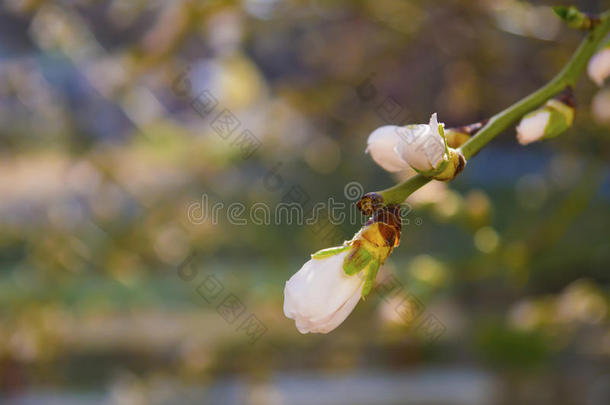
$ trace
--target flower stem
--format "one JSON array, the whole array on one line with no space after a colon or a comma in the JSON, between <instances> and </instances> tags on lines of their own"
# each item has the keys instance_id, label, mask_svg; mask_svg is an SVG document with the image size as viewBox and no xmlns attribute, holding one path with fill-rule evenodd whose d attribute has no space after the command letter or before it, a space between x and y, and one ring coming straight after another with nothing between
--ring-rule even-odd
<instances>
[{"instance_id":1,"label":"flower stem","mask_svg":"<svg viewBox=\"0 0 610 405\"><path fill-rule=\"evenodd\" d=\"M610 10L601 15L600 23L595 26L582 41L579 47L565 66L552 80L542 87L494 116L470 139L459 148L466 159L470 158L480 151L484 146L512 124L529 112L540 106L549 99L562 91L569 86L574 86L577 80L584 70L589 60L596 51L610 30ZM418 174L399 184L387 189L376 192L382 195L385 204L389 205L402 203L412 193L430 181L432 179Z\"/></svg>"}]
</instances>

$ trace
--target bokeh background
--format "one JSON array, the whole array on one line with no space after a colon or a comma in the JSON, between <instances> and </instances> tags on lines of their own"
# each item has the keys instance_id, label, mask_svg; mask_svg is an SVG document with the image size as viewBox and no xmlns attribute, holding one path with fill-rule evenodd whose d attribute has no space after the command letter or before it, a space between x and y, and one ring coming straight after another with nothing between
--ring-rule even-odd
<instances>
[{"instance_id":1,"label":"bokeh background","mask_svg":"<svg viewBox=\"0 0 610 405\"><path fill-rule=\"evenodd\" d=\"M432 183L414 195L401 243L382 270L378 288L338 329L327 335L300 335L282 312L284 283L315 250L339 244L360 228L354 223L331 224L323 216L313 225L234 225L222 213L217 221L188 214L198 202L233 204L296 202L306 208L329 199L351 203L343 188L355 180L365 192L383 189L406 177L386 174L364 152L367 134L383 124L426 122L433 111L450 127L487 118L548 81L568 59L582 37L554 18L547 2L499 1L305 0L91 1L5 0L0 7L0 404L469 404L610 404L610 203L610 88L598 89L584 77L576 90L578 108L575 126L558 139L525 147L518 146L511 129L469 162L466 171L450 184ZM240 127L230 136L213 120L224 110ZM592 13L609 8L610 1L576 1L577 6ZM382 293L389 278L400 283L397 293Z\"/></svg>"}]
</instances>

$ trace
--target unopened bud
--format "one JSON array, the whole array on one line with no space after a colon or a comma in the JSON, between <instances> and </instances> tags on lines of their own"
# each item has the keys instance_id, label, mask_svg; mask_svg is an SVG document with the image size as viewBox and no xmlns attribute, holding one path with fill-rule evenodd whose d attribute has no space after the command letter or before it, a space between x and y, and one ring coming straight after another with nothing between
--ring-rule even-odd
<instances>
[{"instance_id":1,"label":"unopened bud","mask_svg":"<svg viewBox=\"0 0 610 405\"><path fill-rule=\"evenodd\" d=\"M572 6L556 6L552 8L556 15L560 17L569 27L581 30L591 30L594 26L600 22L600 19L596 16L586 13L579 11L576 7Z\"/></svg>"},{"instance_id":2,"label":"unopened bud","mask_svg":"<svg viewBox=\"0 0 610 405\"><path fill-rule=\"evenodd\" d=\"M599 51L589 60L588 67L588 75L597 85L601 87L606 79L610 76L610 43L603 48Z\"/></svg>"},{"instance_id":3,"label":"unopened bud","mask_svg":"<svg viewBox=\"0 0 610 405\"><path fill-rule=\"evenodd\" d=\"M445 131L445 135L447 142L447 146L454 148L458 148L470 139L472 135L460 131L459 128L451 128L446 130Z\"/></svg>"},{"instance_id":4,"label":"unopened bud","mask_svg":"<svg viewBox=\"0 0 610 405\"><path fill-rule=\"evenodd\" d=\"M446 163L439 172L432 175L432 177L437 180L444 181L452 180L454 178L463 170L466 165L466 159L458 149L449 148L448 150Z\"/></svg>"},{"instance_id":5,"label":"unopened bud","mask_svg":"<svg viewBox=\"0 0 610 405\"><path fill-rule=\"evenodd\" d=\"M475 134L486 124L488 120L486 118L485 120L468 125L460 127L445 129L444 133L447 143L450 148L458 148L466 142Z\"/></svg>"},{"instance_id":6,"label":"unopened bud","mask_svg":"<svg viewBox=\"0 0 610 405\"><path fill-rule=\"evenodd\" d=\"M374 214L377 211L382 208L383 204L383 197L377 193L372 192L364 195L356 204L357 208L360 210L363 215L370 216Z\"/></svg>"},{"instance_id":7,"label":"unopened bud","mask_svg":"<svg viewBox=\"0 0 610 405\"><path fill-rule=\"evenodd\" d=\"M444 131L444 124L438 122L436 112L431 116L429 124L408 125L403 127L391 126L384 126L376 130L369 136L367 151L380 166L389 171L394 172L404 170L410 167L424 176L442 180L452 179L465 165L465 160L462 154L455 149L448 147ZM451 136L455 142L459 136L469 138L469 134L458 131L466 131L468 127L463 127Z\"/></svg>"},{"instance_id":8,"label":"unopened bud","mask_svg":"<svg viewBox=\"0 0 610 405\"><path fill-rule=\"evenodd\" d=\"M520 144L525 145L533 142L558 136L572 125L575 112L570 90L564 93L558 97L547 101L543 106L531 112L523 117L517 128L517 138Z\"/></svg>"}]
</instances>

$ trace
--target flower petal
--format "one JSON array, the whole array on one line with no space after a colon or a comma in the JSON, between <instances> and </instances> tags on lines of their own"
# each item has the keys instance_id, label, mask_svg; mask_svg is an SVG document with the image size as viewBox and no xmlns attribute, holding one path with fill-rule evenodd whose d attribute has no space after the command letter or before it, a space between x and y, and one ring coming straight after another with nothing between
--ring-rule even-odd
<instances>
[{"instance_id":1,"label":"flower petal","mask_svg":"<svg viewBox=\"0 0 610 405\"><path fill-rule=\"evenodd\" d=\"M370 134L367 143L366 153L370 153L375 162L387 171L392 172L398 172L407 169L409 166L400 156L395 153L395 147L401 142L401 138L398 132L400 127L392 125L387 125L378 128Z\"/></svg>"},{"instance_id":2,"label":"flower petal","mask_svg":"<svg viewBox=\"0 0 610 405\"><path fill-rule=\"evenodd\" d=\"M304 332L300 330L301 333L313 332L311 333L327 333L337 328L340 324L344 322L345 320L354 309L361 297L361 289L357 289L351 297L334 313L327 319L314 324L310 323L307 328L303 328Z\"/></svg>"},{"instance_id":3,"label":"flower petal","mask_svg":"<svg viewBox=\"0 0 610 405\"><path fill-rule=\"evenodd\" d=\"M343 321L355 306L356 300L348 312L345 303L360 297L364 279L357 275L347 276L343 270L343 262L350 250L335 255L320 259L312 259L305 263L300 270L287 281L284 292L284 312L287 317L295 320L298 329L303 333L309 331L326 330L329 325L333 325L332 330Z\"/></svg>"},{"instance_id":4,"label":"flower petal","mask_svg":"<svg viewBox=\"0 0 610 405\"><path fill-rule=\"evenodd\" d=\"M610 76L610 47L606 47L600 51L595 54L589 61L588 66L588 75L597 85L601 87L606 79Z\"/></svg>"},{"instance_id":5,"label":"flower petal","mask_svg":"<svg viewBox=\"0 0 610 405\"><path fill-rule=\"evenodd\" d=\"M401 129L400 134L404 142L399 143L396 148L396 152L412 167L417 170L426 171L436 169L445 158L445 148L444 141L438 129L437 115L435 113L431 115L430 124L409 125Z\"/></svg>"},{"instance_id":6,"label":"flower petal","mask_svg":"<svg viewBox=\"0 0 610 405\"><path fill-rule=\"evenodd\" d=\"M545 130L550 118L550 112L540 110L530 114L526 115L519 124L516 129L518 142L522 145L526 145L540 139L544 136Z\"/></svg>"}]
</instances>

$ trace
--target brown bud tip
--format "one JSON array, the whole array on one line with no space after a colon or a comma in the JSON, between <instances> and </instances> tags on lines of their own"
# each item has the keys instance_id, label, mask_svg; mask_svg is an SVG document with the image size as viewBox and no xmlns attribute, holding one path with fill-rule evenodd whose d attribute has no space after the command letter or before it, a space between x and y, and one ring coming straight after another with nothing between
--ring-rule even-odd
<instances>
[{"instance_id":1,"label":"brown bud tip","mask_svg":"<svg viewBox=\"0 0 610 405\"><path fill-rule=\"evenodd\" d=\"M555 95L555 99L569 106L569 107L576 108L576 99L573 90L571 86L567 86L563 91L556 96Z\"/></svg>"},{"instance_id":2,"label":"brown bud tip","mask_svg":"<svg viewBox=\"0 0 610 405\"><path fill-rule=\"evenodd\" d=\"M456 176L465 168L466 164L466 160L464 156L460 153L458 155L458 162L455 171L455 176Z\"/></svg>"},{"instance_id":3,"label":"brown bud tip","mask_svg":"<svg viewBox=\"0 0 610 405\"><path fill-rule=\"evenodd\" d=\"M363 215L368 216L372 215L383 206L383 197L377 193L372 192L364 195L356 204L357 207Z\"/></svg>"},{"instance_id":4,"label":"brown bud tip","mask_svg":"<svg viewBox=\"0 0 610 405\"><path fill-rule=\"evenodd\" d=\"M489 119L484 119L484 120L464 126L456 128L456 131L467 134L472 136L473 135L477 133L481 128L487 124L488 120Z\"/></svg>"}]
</instances>

